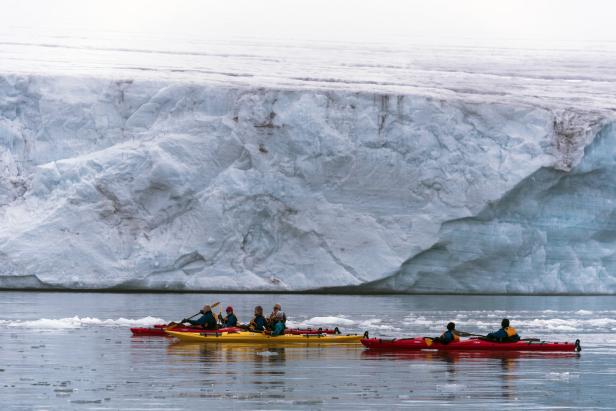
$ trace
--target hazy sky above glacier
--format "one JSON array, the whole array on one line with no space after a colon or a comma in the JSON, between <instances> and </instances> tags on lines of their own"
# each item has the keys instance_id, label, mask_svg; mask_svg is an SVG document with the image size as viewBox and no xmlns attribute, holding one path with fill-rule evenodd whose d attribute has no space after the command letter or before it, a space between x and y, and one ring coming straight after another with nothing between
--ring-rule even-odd
<instances>
[{"instance_id":1,"label":"hazy sky above glacier","mask_svg":"<svg viewBox=\"0 0 616 411\"><path fill-rule=\"evenodd\" d=\"M612 23L616 12L616 2L608 0L439 0L403 1L379 0L361 1L327 0L239 0L222 2L198 0L165 1L149 0L1 0L0 23L3 31L24 28L44 31L73 30L84 30L211 38L240 37L264 37L269 38L347 41L384 40L396 38L430 42L437 41L462 41L466 39L478 39L490 42L506 41L541 42L566 42L571 40L616 41L616 25Z\"/></svg>"}]
</instances>

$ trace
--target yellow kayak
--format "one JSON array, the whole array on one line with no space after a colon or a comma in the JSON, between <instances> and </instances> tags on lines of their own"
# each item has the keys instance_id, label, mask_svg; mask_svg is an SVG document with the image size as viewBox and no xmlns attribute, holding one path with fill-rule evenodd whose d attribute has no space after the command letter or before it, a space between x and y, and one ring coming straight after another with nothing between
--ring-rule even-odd
<instances>
[{"instance_id":1,"label":"yellow kayak","mask_svg":"<svg viewBox=\"0 0 616 411\"><path fill-rule=\"evenodd\" d=\"M361 339L365 337L361 335L342 335L320 334L288 335L284 335L272 337L266 334L250 332L238 332L230 333L226 332L218 333L197 333L177 332L169 330L165 330L166 333L183 341L188 342L227 343L247 343L270 344L286 343L317 344L329 344L333 343L340 344L359 344Z\"/></svg>"}]
</instances>

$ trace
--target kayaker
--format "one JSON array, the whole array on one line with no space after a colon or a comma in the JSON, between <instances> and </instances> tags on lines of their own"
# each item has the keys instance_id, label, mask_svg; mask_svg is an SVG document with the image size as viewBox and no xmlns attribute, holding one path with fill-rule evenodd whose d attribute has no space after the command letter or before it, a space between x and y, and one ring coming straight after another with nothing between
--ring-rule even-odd
<instances>
[{"instance_id":1,"label":"kayaker","mask_svg":"<svg viewBox=\"0 0 616 411\"><path fill-rule=\"evenodd\" d=\"M286 323L286 316L284 312L283 312L280 304L275 304L273 308L273 310L268 319L268 324L269 328L273 330L274 325L277 321L277 317L278 313L282 313L283 323Z\"/></svg>"},{"instance_id":2,"label":"kayaker","mask_svg":"<svg viewBox=\"0 0 616 411\"><path fill-rule=\"evenodd\" d=\"M501 323L501 329L495 332L487 334L487 338L490 340L500 342L515 342L520 340L520 337L515 329L516 328L511 327L509 319L504 318Z\"/></svg>"},{"instance_id":3,"label":"kayaker","mask_svg":"<svg viewBox=\"0 0 616 411\"><path fill-rule=\"evenodd\" d=\"M215 317L209 305L205 305L200 312L202 316L196 320L183 319L181 322L184 323L189 323L192 325L197 325L209 330L216 329L218 328L217 322Z\"/></svg>"},{"instance_id":4,"label":"kayaker","mask_svg":"<svg viewBox=\"0 0 616 411\"><path fill-rule=\"evenodd\" d=\"M238 323L238 320L233 311L233 307L229 305L226 309L226 314L227 314L224 318L219 313L219 318L221 322L222 327L226 328L229 327L236 327Z\"/></svg>"},{"instance_id":5,"label":"kayaker","mask_svg":"<svg viewBox=\"0 0 616 411\"><path fill-rule=\"evenodd\" d=\"M263 308L260 306L256 306L254 312L254 316L252 320L250 321L248 329L255 331L264 331L266 326L266 320L264 316L263 315Z\"/></svg>"},{"instance_id":6,"label":"kayaker","mask_svg":"<svg viewBox=\"0 0 616 411\"><path fill-rule=\"evenodd\" d=\"M284 335L285 326L284 323L284 314L282 311L278 311L275 315L274 319L274 323L272 327L271 336L273 337L277 336Z\"/></svg>"},{"instance_id":7,"label":"kayaker","mask_svg":"<svg viewBox=\"0 0 616 411\"><path fill-rule=\"evenodd\" d=\"M451 322L450 321L447 325L447 330L439 337L433 340L439 342L443 344L448 344L453 341L454 342L459 341L460 339L459 333L455 330L455 323Z\"/></svg>"}]
</instances>

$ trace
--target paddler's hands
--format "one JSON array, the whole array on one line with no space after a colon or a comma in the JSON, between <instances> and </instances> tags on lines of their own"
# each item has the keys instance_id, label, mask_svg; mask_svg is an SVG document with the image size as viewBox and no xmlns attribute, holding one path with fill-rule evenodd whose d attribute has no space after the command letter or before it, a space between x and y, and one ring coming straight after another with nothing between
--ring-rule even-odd
<instances>
[{"instance_id":1,"label":"paddler's hands","mask_svg":"<svg viewBox=\"0 0 616 411\"><path fill-rule=\"evenodd\" d=\"M181 319L183 320L179 323L186 323L190 320L186 319Z\"/></svg>"}]
</instances>

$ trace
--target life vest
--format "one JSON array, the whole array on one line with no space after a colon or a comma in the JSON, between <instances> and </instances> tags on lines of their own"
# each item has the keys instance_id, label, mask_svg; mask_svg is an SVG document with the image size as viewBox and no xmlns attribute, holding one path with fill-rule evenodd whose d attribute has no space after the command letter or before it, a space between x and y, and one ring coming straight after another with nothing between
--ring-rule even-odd
<instances>
[{"instance_id":1,"label":"life vest","mask_svg":"<svg viewBox=\"0 0 616 411\"><path fill-rule=\"evenodd\" d=\"M272 330L271 336L275 336L284 335L285 327L284 323L281 321L279 321L275 323Z\"/></svg>"},{"instance_id":2,"label":"life vest","mask_svg":"<svg viewBox=\"0 0 616 411\"><path fill-rule=\"evenodd\" d=\"M518 334L517 333L516 329L512 327L507 327L503 329L507 335L507 337L513 337Z\"/></svg>"},{"instance_id":3,"label":"life vest","mask_svg":"<svg viewBox=\"0 0 616 411\"><path fill-rule=\"evenodd\" d=\"M210 311L209 311L202 316L203 320L202 327L205 329L214 329L214 330L218 328L216 320L212 312Z\"/></svg>"},{"instance_id":4,"label":"life vest","mask_svg":"<svg viewBox=\"0 0 616 411\"><path fill-rule=\"evenodd\" d=\"M253 319L250 323L250 324L254 329L258 331L262 331L265 329L266 323L266 318L261 315L256 315Z\"/></svg>"},{"instance_id":5,"label":"life vest","mask_svg":"<svg viewBox=\"0 0 616 411\"><path fill-rule=\"evenodd\" d=\"M459 341L460 339L459 334L458 336L455 332L448 330L442 334L440 338L444 340L449 338L448 337L447 334L450 334L452 339L450 340L453 342Z\"/></svg>"},{"instance_id":6,"label":"life vest","mask_svg":"<svg viewBox=\"0 0 616 411\"><path fill-rule=\"evenodd\" d=\"M237 326L238 320L234 313L231 313L224 318L224 326L229 327L233 327Z\"/></svg>"}]
</instances>

